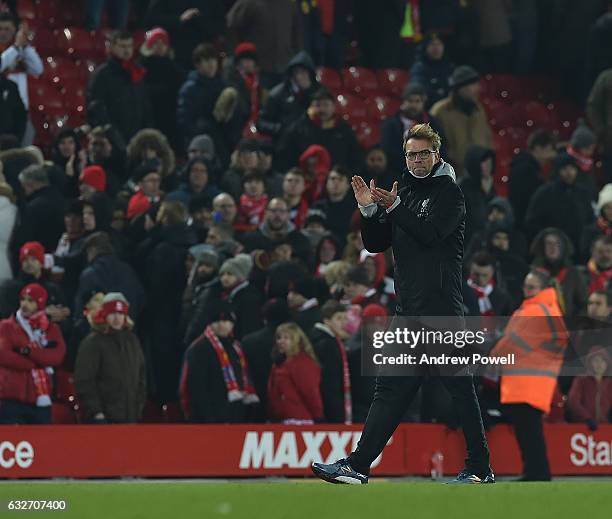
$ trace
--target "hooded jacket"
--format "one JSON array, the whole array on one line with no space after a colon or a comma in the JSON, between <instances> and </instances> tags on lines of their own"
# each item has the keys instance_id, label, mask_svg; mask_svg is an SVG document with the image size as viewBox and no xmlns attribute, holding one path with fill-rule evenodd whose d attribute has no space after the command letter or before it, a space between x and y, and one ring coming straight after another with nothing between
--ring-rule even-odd
<instances>
[{"instance_id":1,"label":"hooded jacket","mask_svg":"<svg viewBox=\"0 0 612 519\"><path fill-rule=\"evenodd\" d=\"M299 157L299 167L304 171L308 171L307 164L310 158L315 158L315 179L306 179L306 185L303 197L312 205L320 198L325 188L326 180L331 168L331 156L325 147L316 144L308 147Z\"/></svg>"},{"instance_id":2,"label":"hooded jacket","mask_svg":"<svg viewBox=\"0 0 612 519\"><path fill-rule=\"evenodd\" d=\"M308 108L312 94L316 91L319 86L316 80L316 74L314 64L307 52L301 51L293 57L287 66L284 81L271 89L267 102L260 113L257 126L261 132L275 137L299 118ZM297 66L305 68L309 71L311 79L311 87L306 90L301 90L292 82L292 69Z\"/></svg>"},{"instance_id":3,"label":"hooded jacket","mask_svg":"<svg viewBox=\"0 0 612 519\"><path fill-rule=\"evenodd\" d=\"M483 229L487 220L487 208L488 204L496 195L495 187L492 182L489 192L483 192L481 182L482 178L481 163L490 158L493 164L493 169L495 164L495 154L492 149L477 145L472 145L467 149L464 164L464 176L460 182L460 186L465 198L466 212L466 242L468 242L474 233ZM494 168L491 174L495 174Z\"/></svg>"},{"instance_id":4,"label":"hooded jacket","mask_svg":"<svg viewBox=\"0 0 612 519\"><path fill-rule=\"evenodd\" d=\"M395 260L395 289L399 302L398 313L411 316L463 316L462 277L463 248L465 227L465 204L463 195L456 181L454 169L446 162L440 161L427 178L416 178L409 174L404 175L406 185L397 192L401 202L388 213L378 207L371 219L361 215L361 231L365 248L370 252L383 252L391 246Z\"/></svg>"},{"instance_id":5,"label":"hooded jacket","mask_svg":"<svg viewBox=\"0 0 612 519\"><path fill-rule=\"evenodd\" d=\"M427 100L426 109L447 96L449 92L448 85L448 79L455 68L453 64L445 57L439 60L431 60L427 55L425 50L431 40L431 36L426 36L422 42L419 49L419 54L411 68L410 73L410 80L423 86L427 92Z\"/></svg>"}]
</instances>

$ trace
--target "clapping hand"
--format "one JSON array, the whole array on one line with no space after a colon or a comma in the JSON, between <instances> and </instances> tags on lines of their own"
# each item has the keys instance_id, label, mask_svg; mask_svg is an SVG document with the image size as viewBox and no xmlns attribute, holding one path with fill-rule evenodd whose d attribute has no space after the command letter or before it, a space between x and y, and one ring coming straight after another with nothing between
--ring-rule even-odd
<instances>
[{"instance_id":1,"label":"clapping hand","mask_svg":"<svg viewBox=\"0 0 612 519\"><path fill-rule=\"evenodd\" d=\"M371 189L367 185L361 176L353 176L351 180L351 184L354 192L355 197L359 205L366 206L374 202L372 195ZM372 180L370 184L371 187L374 187L374 181Z\"/></svg>"},{"instance_id":2,"label":"clapping hand","mask_svg":"<svg viewBox=\"0 0 612 519\"><path fill-rule=\"evenodd\" d=\"M398 185L397 181L394 182L391 191L383 190L385 189L375 187L373 179L371 185L371 191L373 200L380 206L386 209L392 206L395 201L397 197Z\"/></svg>"}]
</instances>

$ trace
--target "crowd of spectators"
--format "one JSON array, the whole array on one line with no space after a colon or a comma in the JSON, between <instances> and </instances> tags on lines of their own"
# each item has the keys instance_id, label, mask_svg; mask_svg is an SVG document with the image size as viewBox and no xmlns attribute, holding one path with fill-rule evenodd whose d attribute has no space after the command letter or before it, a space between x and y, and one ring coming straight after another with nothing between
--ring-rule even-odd
<instances>
[{"instance_id":1,"label":"crowd of spectators","mask_svg":"<svg viewBox=\"0 0 612 519\"><path fill-rule=\"evenodd\" d=\"M99 423L140 422L154 409L179 406L182 419L194 422L359 422L365 419L374 388L373 379L361 376L361 338L395 312L392 254L367 252L361 240L359 212L350 186L353 174L387 189L406 172L402 136L416 123L427 122L442 135L442 157L454 166L466 203L464 303L466 316L508 316L530 298L526 279L531 268L547 272L558 288L560 309L568 320L582 315L600 323L612 320L612 175L612 45L603 45L612 23L604 1L583 3L476 1L420 2L420 17L413 11L418 2L156 0L134 2L108 1L108 57L91 74L87 87L87 125L62 128L50 149L35 147L37 130L28 111L28 78L42 74L45 49L31 44L29 28L3 3L0 24L0 423L50 423L60 373L73 376L80 421ZM548 129L532 128L526 147L513 155L505 190L500 189L495 133L481 98L482 73L554 72L586 61L585 74L568 82L566 93L584 101L585 114L566 141ZM380 123L380 142L365 148L338 109L337 93L319 79L319 67L339 68L355 63L372 68L400 67L411 72L396 111ZM611 419L610 343L592 333L583 348L584 376L559 378L558 401L565 419L589 423L592 428ZM404 419L456 423L447 393L433 378ZM551 49L538 41L573 20L575 26L591 27L589 40L566 54L557 47L557 70L548 58ZM488 417L498 417L495 380L478 383ZM84 20L88 29L99 29L104 2L90 0ZM142 47L136 48L132 26L147 30ZM575 16L587 3L591 15Z\"/></svg>"}]
</instances>

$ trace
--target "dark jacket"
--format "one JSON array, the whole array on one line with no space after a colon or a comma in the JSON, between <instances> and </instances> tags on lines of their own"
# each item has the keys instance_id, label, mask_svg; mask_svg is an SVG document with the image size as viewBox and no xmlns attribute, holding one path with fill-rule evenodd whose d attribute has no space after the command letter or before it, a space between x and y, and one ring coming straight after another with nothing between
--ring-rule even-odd
<instances>
[{"instance_id":1,"label":"dark jacket","mask_svg":"<svg viewBox=\"0 0 612 519\"><path fill-rule=\"evenodd\" d=\"M426 108L430 107L438 101L446 97L449 92L448 79L452 73L455 67L450 61L445 58L435 61L430 59L422 48L420 54L412 66L410 72L410 81L421 85L427 90L427 99Z\"/></svg>"},{"instance_id":2,"label":"dark jacket","mask_svg":"<svg viewBox=\"0 0 612 519\"><path fill-rule=\"evenodd\" d=\"M247 408L241 400L233 402L228 401L227 389L222 370L216 353L206 336L201 336L192 344L185 353L180 387L181 399L183 410L189 421L199 423L238 423L245 422L247 417ZM242 390L242 370L238 356L232 345L233 339L219 339L227 354L235 374L238 385Z\"/></svg>"},{"instance_id":3,"label":"dark jacket","mask_svg":"<svg viewBox=\"0 0 612 519\"><path fill-rule=\"evenodd\" d=\"M112 57L98 68L90 79L87 96L88 106L88 121L93 126L112 124L126 143L141 129L153 126L153 111L148 92L147 86L144 80L133 83L128 72L124 70L119 61Z\"/></svg>"},{"instance_id":4,"label":"dark jacket","mask_svg":"<svg viewBox=\"0 0 612 519\"><path fill-rule=\"evenodd\" d=\"M26 110L21 99L16 83L0 75L0 134L7 134L15 136L20 143L25 133L27 115Z\"/></svg>"},{"instance_id":5,"label":"dark jacket","mask_svg":"<svg viewBox=\"0 0 612 519\"><path fill-rule=\"evenodd\" d=\"M269 399L268 404L269 418L280 421L290 419L305 420L320 420L323 416L323 405L320 390L321 369L317 362L303 352L299 353L279 363L272 366L268 386Z\"/></svg>"},{"instance_id":6,"label":"dark jacket","mask_svg":"<svg viewBox=\"0 0 612 519\"><path fill-rule=\"evenodd\" d=\"M357 205L353 191L349 188L346 194L342 200L336 202L332 201L327 197L323 198L316 202L313 208L323 211L327 218L327 227L336 237L343 246L346 242L346 236L350 230L351 218L357 207Z\"/></svg>"},{"instance_id":7,"label":"dark jacket","mask_svg":"<svg viewBox=\"0 0 612 519\"><path fill-rule=\"evenodd\" d=\"M287 233L283 236L282 240L276 240L272 239L264 222L256 231L247 233L240 238L240 242L245 246L245 252L250 252L257 249L271 250L274 244L279 242L290 243L293 249L293 254L305 264L309 266L311 258L311 250L308 238L295 228L294 224L289 222L287 228Z\"/></svg>"},{"instance_id":8,"label":"dark jacket","mask_svg":"<svg viewBox=\"0 0 612 519\"><path fill-rule=\"evenodd\" d=\"M380 144L387 156L389 164L389 168L400 173L406 169L406 165L404 153L403 140L406 129L402 120L401 112L399 111L394 115L384 120L381 124ZM412 125L420 123L429 123L432 128L438 133L444 142L444 135L441 126L435 118L424 112L418 119L413 121ZM445 153L444 146L441 151L444 157Z\"/></svg>"},{"instance_id":9,"label":"dark jacket","mask_svg":"<svg viewBox=\"0 0 612 519\"><path fill-rule=\"evenodd\" d=\"M320 323L311 330L309 337L321 367L321 382L320 387L323 404L325 421L331 423L344 423L345 419L342 359L338 344L335 337L329 332L323 329Z\"/></svg>"},{"instance_id":10,"label":"dark jacket","mask_svg":"<svg viewBox=\"0 0 612 519\"><path fill-rule=\"evenodd\" d=\"M135 321L139 316L145 304L145 292L135 272L132 267L118 258L114 255L98 255L81 274L79 281L79 289L76 296L74 315L80 315L93 292L98 291L105 293L114 292L121 292L129 302L130 308L130 315Z\"/></svg>"},{"instance_id":11,"label":"dark jacket","mask_svg":"<svg viewBox=\"0 0 612 519\"><path fill-rule=\"evenodd\" d=\"M465 198L466 216L465 243L468 243L474 233L483 229L487 220L488 204L496 195L495 187L492 184L490 191L485 193L482 188L481 183L481 163L491 157L494 168L495 162L495 154L493 150L477 145L473 145L468 148L464 162L465 170L464 175L459 184Z\"/></svg>"},{"instance_id":12,"label":"dark jacket","mask_svg":"<svg viewBox=\"0 0 612 519\"><path fill-rule=\"evenodd\" d=\"M316 74L314 64L307 52L301 51L289 61L283 82L275 86L270 92L266 104L260 112L257 127L261 132L275 137L300 118L306 111L310 103L310 98L319 86L316 81ZM312 85L307 91L300 90L294 85L291 77L292 69L297 66L304 67L310 71Z\"/></svg>"},{"instance_id":13,"label":"dark jacket","mask_svg":"<svg viewBox=\"0 0 612 519\"><path fill-rule=\"evenodd\" d=\"M219 281L210 284L199 299L186 333L185 343L190 344L203 333L206 327L210 322L210 316L214 314L213 309L222 301L227 301L231 307L236 319L234 329L235 338L241 339L246 335L260 329L262 324L261 309L263 305L263 294L247 282L239 283L229 294L224 291Z\"/></svg>"},{"instance_id":14,"label":"dark jacket","mask_svg":"<svg viewBox=\"0 0 612 519\"><path fill-rule=\"evenodd\" d=\"M308 147L315 144L325 147L331 156L333 164L340 164L353 170L357 170L362 165L362 153L353 131L347 123L338 117L334 126L330 128L323 128L312 120L305 114L288 128L286 133L281 138L278 145L278 153L281 169L286 170L298 164L299 158Z\"/></svg>"},{"instance_id":15,"label":"dark jacket","mask_svg":"<svg viewBox=\"0 0 612 519\"><path fill-rule=\"evenodd\" d=\"M126 329L118 332L113 330L106 332L95 330L85 338L79 347L75 365L74 380L80 404L87 419L92 420L95 414L102 412L110 423L135 423L141 419L146 397L146 380L144 355L137 335Z\"/></svg>"},{"instance_id":16,"label":"dark jacket","mask_svg":"<svg viewBox=\"0 0 612 519\"><path fill-rule=\"evenodd\" d=\"M529 151L523 150L512 159L508 184L508 197L514 211L517 229L524 229L524 220L530 200L533 195L543 183L541 176L541 166Z\"/></svg>"},{"instance_id":17,"label":"dark jacket","mask_svg":"<svg viewBox=\"0 0 612 519\"><path fill-rule=\"evenodd\" d=\"M170 57L149 56L141 60L143 65L147 71L145 78L152 106L154 107L153 115L154 127L158 129L167 137L171 144L177 145L176 115L177 109L176 102L178 92L185 75L182 69Z\"/></svg>"},{"instance_id":18,"label":"dark jacket","mask_svg":"<svg viewBox=\"0 0 612 519\"><path fill-rule=\"evenodd\" d=\"M456 183L454 171L450 165L441 161L426 179L418 179L406 174L406 185L398 193L402 202L388 214L379 208L372 218L361 217L361 232L365 248L370 252L383 252L392 247L396 264L395 273L395 290L399 300L402 314L412 316L463 316L462 285L462 266L465 223L465 205L462 192Z\"/></svg>"},{"instance_id":19,"label":"dark jacket","mask_svg":"<svg viewBox=\"0 0 612 519\"><path fill-rule=\"evenodd\" d=\"M54 251L64 230L64 199L59 190L53 186L46 186L29 195L19 213L18 222L15 227L13 237L13 247L14 257L18 257L19 248L27 241L38 241L43 245L46 251Z\"/></svg>"},{"instance_id":20,"label":"dark jacket","mask_svg":"<svg viewBox=\"0 0 612 519\"><path fill-rule=\"evenodd\" d=\"M533 194L528 207L525 219L525 227L531 239L544 228L551 227L562 230L570 239L575 251L579 250L581 234L584 227L594 221L594 215L589 194L586 190L576 184L568 185L559 179L542 186Z\"/></svg>"},{"instance_id":21,"label":"dark jacket","mask_svg":"<svg viewBox=\"0 0 612 519\"><path fill-rule=\"evenodd\" d=\"M275 325L267 325L259 330L251 332L242 339L241 344L244 353L249 367L249 372L256 392L259 397L261 404L259 410L258 422L265 422L268 397L267 393L268 381L272 365L272 359L271 354L275 339Z\"/></svg>"},{"instance_id":22,"label":"dark jacket","mask_svg":"<svg viewBox=\"0 0 612 519\"><path fill-rule=\"evenodd\" d=\"M227 86L226 82L220 77L208 78L201 75L196 71L192 70L178 92L176 116L179 132L184 142L188 143L194 136L206 133L216 133L218 125L213 116L213 110L220 94Z\"/></svg>"}]
</instances>

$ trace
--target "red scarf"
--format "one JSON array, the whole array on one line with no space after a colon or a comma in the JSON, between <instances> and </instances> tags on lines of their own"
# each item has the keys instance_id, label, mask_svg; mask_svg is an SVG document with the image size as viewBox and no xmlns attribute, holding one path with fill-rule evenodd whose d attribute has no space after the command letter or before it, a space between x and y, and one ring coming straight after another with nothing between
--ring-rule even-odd
<instances>
[{"instance_id":1,"label":"red scarf","mask_svg":"<svg viewBox=\"0 0 612 519\"><path fill-rule=\"evenodd\" d=\"M567 154L575 159L579 168L584 172L588 172L592 170L594 162L592 158L581 153L575 149L569 144L566 149Z\"/></svg>"},{"instance_id":2,"label":"red scarf","mask_svg":"<svg viewBox=\"0 0 612 519\"><path fill-rule=\"evenodd\" d=\"M481 287L474 282L470 277L467 281L468 286L469 286L478 298L479 310L481 316L494 316L495 314L492 304L489 298L490 295L494 289L495 285L494 279L491 280L485 287Z\"/></svg>"},{"instance_id":3,"label":"red scarf","mask_svg":"<svg viewBox=\"0 0 612 519\"><path fill-rule=\"evenodd\" d=\"M336 342L339 349L342 361L343 377L344 411L345 409L345 424L349 426L352 422L352 403L351 388L350 375L346 352L343 342L335 335Z\"/></svg>"},{"instance_id":4,"label":"red scarf","mask_svg":"<svg viewBox=\"0 0 612 519\"><path fill-rule=\"evenodd\" d=\"M295 216L292 220L295 225L298 229L302 228L306 220L309 208L309 205L305 198L302 198L300 202L297 207ZM290 211L291 212L293 211L293 207Z\"/></svg>"},{"instance_id":5,"label":"red scarf","mask_svg":"<svg viewBox=\"0 0 612 519\"><path fill-rule=\"evenodd\" d=\"M600 290L606 290L609 281L612 277L612 268L607 270L599 271L593 259L590 259L587 264L587 268L590 277L590 281L588 289L588 293L591 294L595 291Z\"/></svg>"},{"instance_id":6,"label":"red scarf","mask_svg":"<svg viewBox=\"0 0 612 519\"><path fill-rule=\"evenodd\" d=\"M601 230L603 234L608 235L612 234L612 226L604 217L600 216L599 215L596 222L597 228Z\"/></svg>"},{"instance_id":7,"label":"red scarf","mask_svg":"<svg viewBox=\"0 0 612 519\"><path fill-rule=\"evenodd\" d=\"M268 201L268 195L265 194L259 197L252 197L243 193L240 198L239 207L240 223L250 226L253 230L262 223L265 211Z\"/></svg>"},{"instance_id":8,"label":"red scarf","mask_svg":"<svg viewBox=\"0 0 612 519\"><path fill-rule=\"evenodd\" d=\"M227 391L227 397L229 402L233 402L241 400L246 405L259 403L259 399L255 391L250 378L246 358L238 341L234 340L232 346L237 354L239 359L242 375L242 390L239 385L228 355L220 340L213 331L210 325L204 330L204 335L209 341L214 349L222 369L223 376Z\"/></svg>"},{"instance_id":9,"label":"red scarf","mask_svg":"<svg viewBox=\"0 0 612 519\"><path fill-rule=\"evenodd\" d=\"M16 314L15 319L27 336L29 340L28 346L32 349L47 347L47 332L49 325L48 319L44 310L37 312L28 318L24 317L20 309ZM50 385L47 373L53 374L52 368L37 368L30 370L34 384L37 397L36 405L40 407L51 405L51 395Z\"/></svg>"},{"instance_id":10,"label":"red scarf","mask_svg":"<svg viewBox=\"0 0 612 519\"><path fill-rule=\"evenodd\" d=\"M250 123L254 123L257 121L259 110L259 79L257 73L251 73L247 74L240 71L240 74L244 81L246 87L249 92L250 98L250 113L249 120L247 123L247 127Z\"/></svg>"},{"instance_id":11,"label":"red scarf","mask_svg":"<svg viewBox=\"0 0 612 519\"><path fill-rule=\"evenodd\" d=\"M119 60L121 67L129 74L131 82L134 84L138 83L143 80L146 74L146 69L135 62L131 60Z\"/></svg>"}]
</instances>

